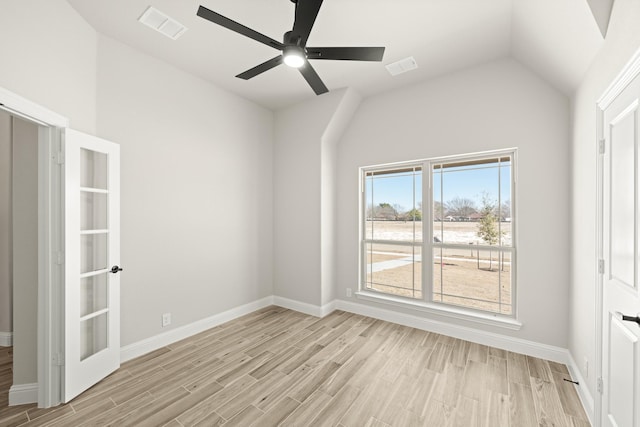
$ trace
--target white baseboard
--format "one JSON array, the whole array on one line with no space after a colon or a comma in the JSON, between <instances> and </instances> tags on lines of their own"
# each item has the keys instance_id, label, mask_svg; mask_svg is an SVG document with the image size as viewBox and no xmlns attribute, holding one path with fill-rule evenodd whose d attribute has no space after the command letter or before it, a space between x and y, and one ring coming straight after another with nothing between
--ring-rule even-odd
<instances>
[{"instance_id":1,"label":"white baseboard","mask_svg":"<svg viewBox=\"0 0 640 427\"><path fill-rule=\"evenodd\" d=\"M143 340L126 346L122 347L120 353L121 362L125 362L148 353L216 326L260 309L274 304L274 297L270 296L241 306L240 306L201 320L192 323Z\"/></svg>"},{"instance_id":2,"label":"white baseboard","mask_svg":"<svg viewBox=\"0 0 640 427\"><path fill-rule=\"evenodd\" d=\"M9 406L21 405L25 404L36 403L38 402L38 383L31 383L33 384L12 385L9 391Z\"/></svg>"},{"instance_id":3,"label":"white baseboard","mask_svg":"<svg viewBox=\"0 0 640 427\"><path fill-rule=\"evenodd\" d=\"M567 350L563 348L539 343L509 336L485 331L408 314L362 304L337 299L334 304L337 309L399 324L445 335L510 351L562 363L568 363Z\"/></svg>"},{"instance_id":4,"label":"white baseboard","mask_svg":"<svg viewBox=\"0 0 640 427\"><path fill-rule=\"evenodd\" d=\"M578 382L577 389L578 395L591 424L591 425L595 425L595 412L594 399L590 392L577 364L576 363L568 349L567 354L568 361L567 365L572 378L574 381Z\"/></svg>"},{"instance_id":5,"label":"white baseboard","mask_svg":"<svg viewBox=\"0 0 640 427\"><path fill-rule=\"evenodd\" d=\"M13 335L12 332L0 332L0 347L8 347L13 345L12 339Z\"/></svg>"},{"instance_id":6,"label":"white baseboard","mask_svg":"<svg viewBox=\"0 0 640 427\"><path fill-rule=\"evenodd\" d=\"M273 298L273 304L278 306L296 311L316 317L324 317L335 310L335 300L323 306L319 306L301 302L283 297L275 296Z\"/></svg>"}]
</instances>

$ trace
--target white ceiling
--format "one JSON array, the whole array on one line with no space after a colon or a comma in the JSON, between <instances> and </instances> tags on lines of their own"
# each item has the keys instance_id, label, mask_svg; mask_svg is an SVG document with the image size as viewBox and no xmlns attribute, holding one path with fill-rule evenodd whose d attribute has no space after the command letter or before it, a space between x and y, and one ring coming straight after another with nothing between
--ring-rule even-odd
<instances>
[{"instance_id":1,"label":"white ceiling","mask_svg":"<svg viewBox=\"0 0 640 427\"><path fill-rule=\"evenodd\" d=\"M586 0L324 0L308 42L308 46L386 46L383 63L344 61L312 61L312 65L330 90L351 86L365 96L424 80L499 58L513 56L565 93L571 94L603 41ZM234 76L277 55L278 51L195 16L198 6L202 5L274 39L281 40L283 33L291 29L294 16L294 4L286 0L67 0L99 32L165 61L268 108L278 109L316 96L298 71L282 65L245 82ZM188 31L175 42L136 21L150 4L188 27ZM419 65L419 69L394 77L390 76L384 65L412 55Z\"/></svg>"}]
</instances>

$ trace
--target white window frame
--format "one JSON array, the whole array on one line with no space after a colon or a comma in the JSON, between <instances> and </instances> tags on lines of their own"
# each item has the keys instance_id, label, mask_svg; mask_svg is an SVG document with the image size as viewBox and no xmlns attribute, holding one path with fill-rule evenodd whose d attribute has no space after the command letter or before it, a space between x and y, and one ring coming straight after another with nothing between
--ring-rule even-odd
<instances>
[{"instance_id":1,"label":"white window frame","mask_svg":"<svg viewBox=\"0 0 640 427\"><path fill-rule=\"evenodd\" d=\"M517 319L517 216L516 207L517 189L517 147L508 149L416 160L412 161L377 165L360 168L360 183L359 274L357 298L446 316L515 330L519 330L522 325ZM399 296L366 288L367 268L367 258L366 249L367 243L378 243L378 240L366 239L366 173L413 167L422 167L422 197L423 203L422 222L422 241L419 245L423 260L433 259L435 248L457 248L461 245L433 242L433 221L432 217L433 195L433 165L470 161L480 161L497 157L511 157L511 246L501 246L499 250L509 252L511 256L511 314L503 314L445 303L433 301L433 263L422 261L422 299L417 299ZM493 245L477 245L474 249L484 250L497 249ZM404 242L390 242L393 244L412 245Z\"/></svg>"}]
</instances>

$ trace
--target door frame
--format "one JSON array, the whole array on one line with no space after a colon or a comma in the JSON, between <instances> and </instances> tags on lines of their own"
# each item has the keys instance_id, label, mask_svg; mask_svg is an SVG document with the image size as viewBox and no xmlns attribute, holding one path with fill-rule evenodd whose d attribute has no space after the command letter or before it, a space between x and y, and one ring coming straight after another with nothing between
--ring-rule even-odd
<instances>
[{"instance_id":1,"label":"door frame","mask_svg":"<svg viewBox=\"0 0 640 427\"><path fill-rule=\"evenodd\" d=\"M38 227L37 346L37 398L32 390L15 393L13 403L11 390L9 396L10 404L17 404L37 402L39 407L49 407L59 405L62 395L61 366L63 351L63 309L62 286L64 282L63 246L64 230L62 158L63 152L62 129L69 127L69 119L0 86L0 109L39 125L38 130Z\"/></svg>"},{"instance_id":2,"label":"door frame","mask_svg":"<svg viewBox=\"0 0 640 427\"><path fill-rule=\"evenodd\" d=\"M604 309L603 300L604 270L600 270L600 263L604 258L604 153L600 148L605 139L604 113L607 108L640 73L640 49L638 49L597 101L596 105L597 109L596 126L597 137L596 142L597 169L596 188L596 261L595 273L597 278L596 282L595 303L596 314L595 318L596 340L596 359L595 368L596 387L593 423L595 427L601 426L602 416L602 403L603 353L603 321ZM611 147L604 147L605 151Z\"/></svg>"}]
</instances>

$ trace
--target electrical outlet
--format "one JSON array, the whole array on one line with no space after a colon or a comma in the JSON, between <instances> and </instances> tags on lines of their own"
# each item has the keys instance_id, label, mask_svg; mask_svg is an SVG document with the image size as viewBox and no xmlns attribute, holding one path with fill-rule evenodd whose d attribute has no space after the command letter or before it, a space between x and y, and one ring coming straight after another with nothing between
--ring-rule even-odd
<instances>
[{"instance_id":1,"label":"electrical outlet","mask_svg":"<svg viewBox=\"0 0 640 427\"><path fill-rule=\"evenodd\" d=\"M587 357L584 357L583 362L583 370L585 378L585 379L588 378L589 368L589 363Z\"/></svg>"},{"instance_id":2,"label":"electrical outlet","mask_svg":"<svg viewBox=\"0 0 640 427\"><path fill-rule=\"evenodd\" d=\"M350 288L346 288L346 297L352 297L352 289Z\"/></svg>"},{"instance_id":3,"label":"electrical outlet","mask_svg":"<svg viewBox=\"0 0 640 427\"><path fill-rule=\"evenodd\" d=\"M162 327L165 327L171 324L171 313L164 313L162 316Z\"/></svg>"}]
</instances>

